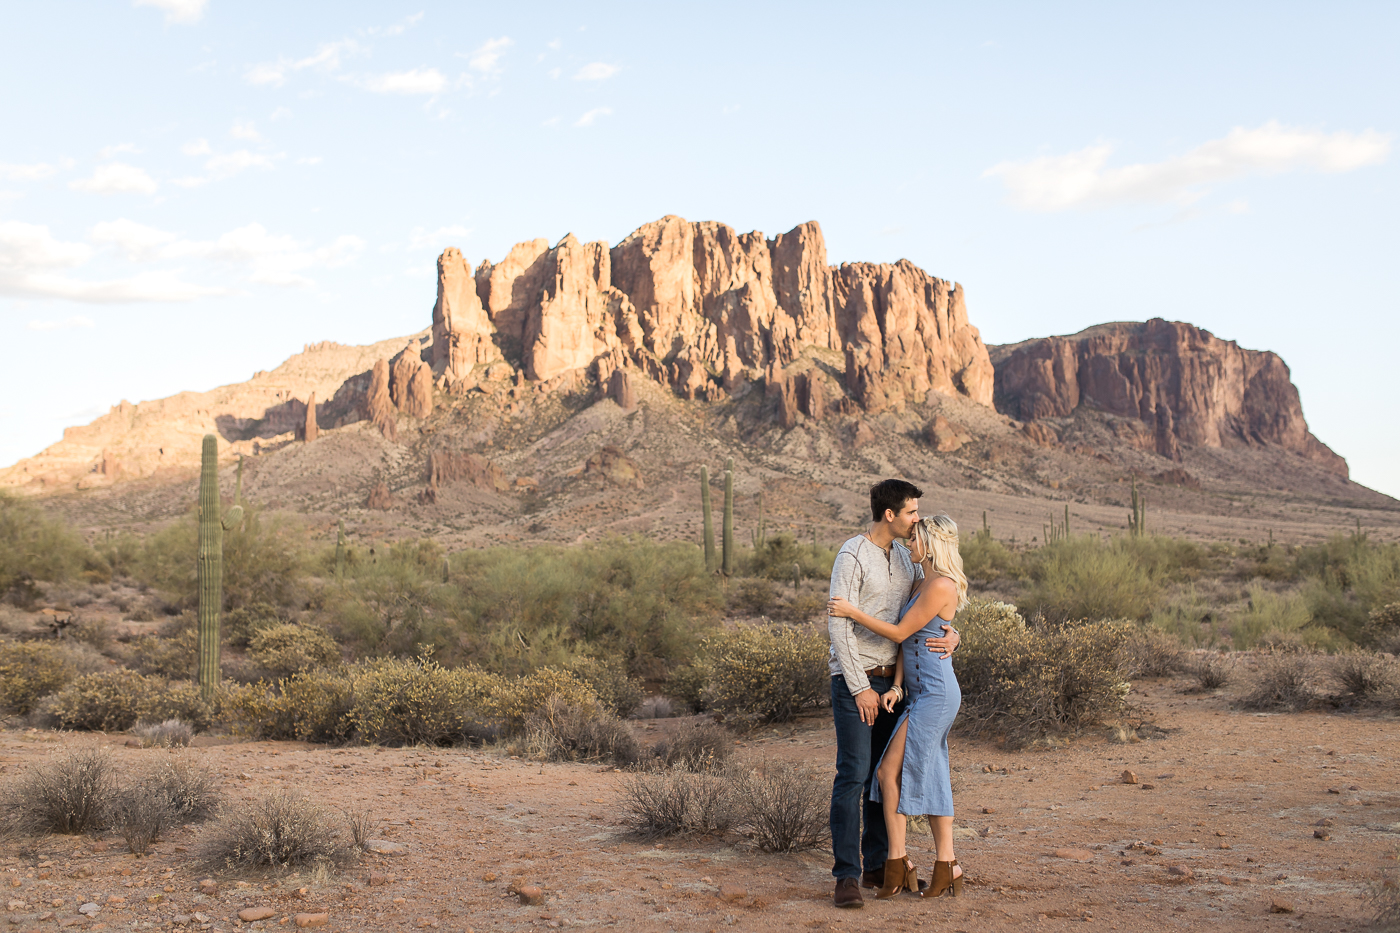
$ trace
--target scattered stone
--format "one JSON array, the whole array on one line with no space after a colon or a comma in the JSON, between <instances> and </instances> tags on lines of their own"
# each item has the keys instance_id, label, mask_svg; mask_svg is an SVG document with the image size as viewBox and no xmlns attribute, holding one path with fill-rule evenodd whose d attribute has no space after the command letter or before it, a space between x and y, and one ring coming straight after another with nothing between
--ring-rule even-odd
<instances>
[{"instance_id":1,"label":"scattered stone","mask_svg":"<svg viewBox=\"0 0 1400 933\"><path fill-rule=\"evenodd\" d=\"M408 851L406 846L392 841L379 839L367 840L364 847L368 851L379 855L396 856L406 855Z\"/></svg>"},{"instance_id":2,"label":"scattered stone","mask_svg":"<svg viewBox=\"0 0 1400 933\"><path fill-rule=\"evenodd\" d=\"M488 883L495 882L498 876L494 873L487 873L482 877L482 881Z\"/></svg>"},{"instance_id":3,"label":"scattered stone","mask_svg":"<svg viewBox=\"0 0 1400 933\"><path fill-rule=\"evenodd\" d=\"M1154 790L1157 786L1154 784L1149 782L1147 783L1143 783L1140 787L1144 790Z\"/></svg>"},{"instance_id":4,"label":"scattered stone","mask_svg":"<svg viewBox=\"0 0 1400 933\"><path fill-rule=\"evenodd\" d=\"M525 885L517 888L516 893L519 900L522 905L538 905L543 903L545 899L545 895L543 891L540 887L533 885Z\"/></svg>"},{"instance_id":5,"label":"scattered stone","mask_svg":"<svg viewBox=\"0 0 1400 933\"><path fill-rule=\"evenodd\" d=\"M276 911L269 907L264 906L262 907L251 907L240 910L237 915L240 920L244 922L255 922L272 918L276 915Z\"/></svg>"},{"instance_id":6,"label":"scattered stone","mask_svg":"<svg viewBox=\"0 0 1400 933\"><path fill-rule=\"evenodd\" d=\"M1291 901L1276 898L1271 900L1269 911L1272 913L1289 914L1295 913L1295 907Z\"/></svg>"},{"instance_id":7,"label":"scattered stone","mask_svg":"<svg viewBox=\"0 0 1400 933\"><path fill-rule=\"evenodd\" d=\"M292 920L297 928L306 928L323 926L329 921L329 914L326 912L316 912L312 913L297 913Z\"/></svg>"},{"instance_id":8,"label":"scattered stone","mask_svg":"<svg viewBox=\"0 0 1400 933\"><path fill-rule=\"evenodd\" d=\"M1223 850L1228 850L1232 849L1231 844L1222 841L1218 845L1218 849Z\"/></svg>"},{"instance_id":9,"label":"scattered stone","mask_svg":"<svg viewBox=\"0 0 1400 933\"><path fill-rule=\"evenodd\" d=\"M1314 831L1314 838L1325 841L1331 841L1331 835L1324 830L1319 829Z\"/></svg>"},{"instance_id":10,"label":"scattered stone","mask_svg":"<svg viewBox=\"0 0 1400 933\"><path fill-rule=\"evenodd\" d=\"M1078 848L1062 848L1054 850L1052 857L1063 859L1078 861L1090 861L1094 859L1094 853L1088 849Z\"/></svg>"},{"instance_id":11,"label":"scattered stone","mask_svg":"<svg viewBox=\"0 0 1400 933\"><path fill-rule=\"evenodd\" d=\"M207 878L202 880L198 883L199 893L211 896L219 894L219 886L217 882L212 879Z\"/></svg>"},{"instance_id":12,"label":"scattered stone","mask_svg":"<svg viewBox=\"0 0 1400 933\"><path fill-rule=\"evenodd\" d=\"M991 807L983 807L981 811L984 814L992 814L996 811Z\"/></svg>"},{"instance_id":13,"label":"scattered stone","mask_svg":"<svg viewBox=\"0 0 1400 933\"><path fill-rule=\"evenodd\" d=\"M1188 866L1180 864L1175 864L1167 867L1167 874L1176 880L1187 881L1194 879L1194 871Z\"/></svg>"},{"instance_id":14,"label":"scattered stone","mask_svg":"<svg viewBox=\"0 0 1400 933\"><path fill-rule=\"evenodd\" d=\"M1340 795L1341 790L1337 788L1330 788L1326 789L1328 794L1333 794Z\"/></svg>"},{"instance_id":15,"label":"scattered stone","mask_svg":"<svg viewBox=\"0 0 1400 933\"><path fill-rule=\"evenodd\" d=\"M1320 827L1329 827L1333 826L1335 821L1330 816L1317 821L1312 825Z\"/></svg>"},{"instance_id":16,"label":"scattered stone","mask_svg":"<svg viewBox=\"0 0 1400 933\"><path fill-rule=\"evenodd\" d=\"M389 876L379 871L371 871L366 882L372 886L378 886L388 884L391 880Z\"/></svg>"},{"instance_id":17,"label":"scattered stone","mask_svg":"<svg viewBox=\"0 0 1400 933\"><path fill-rule=\"evenodd\" d=\"M727 883L722 883L719 888L719 897L724 901L728 903L735 903L742 900L748 896L746 889L741 886Z\"/></svg>"},{"instance_id":18,"label":"scattered stone","mask_svg":"<svg viewBox=\"0 0 1400 933\"><path fill-rule=\"evenodd\" d=\"M1135 772L1128 770L1124 770L1120 777L1122 784L1138 784L1138 777Z\"/></svg>"},{"instance_id":19,"label":"scattered stone","mask_svg":"<svg viewBox=\"0 0 1400 933\"><path fill-rule=\"evenodd\" d=\"M95 903L91 902L87 902L78 907L79 913L89 917L93 917L101 911L101 907Z\"/></svg>"},{"instance_id":20,"label":"scattered stone","mask_svg":"<svg viewBox=\"0 0 1400 933\"><path fill-rule=\"evenodd\" d=\"M1359 785L1353 785L1348 785L1348 790L1353 791L1359 791L1360 789Z\"/></svg>"},{"instance_id":21,"label":"scattered stone","mask_svg":"<svg viewBox=\"0 0 1400 933\"><path fill-rule=\"evenodd\" d=\"M1163 773L1156 776L1157 780L1170 780L1175 778L1175 773Z\"/></svg>"},{"instance_id":22,"label":"scattered stone","mask_svg":"<svg viewBox=\"0 0 1400 933\"><path fill-rule=\"evenodd\" d=\"M40 914L37 918L39 921L44 922L50 921L54 919L55 915L53 911L47 911Z\"/></svg>"}]
</instances>

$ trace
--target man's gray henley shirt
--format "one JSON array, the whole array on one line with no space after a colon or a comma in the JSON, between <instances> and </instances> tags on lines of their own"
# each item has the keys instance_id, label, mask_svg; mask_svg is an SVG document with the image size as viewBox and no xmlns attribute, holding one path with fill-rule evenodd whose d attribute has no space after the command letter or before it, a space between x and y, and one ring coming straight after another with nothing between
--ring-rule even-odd
<instances>
[{"instance_id":1,"label":"man's gray henley shirt","mask_svg":"<svg viewBox=\"0 0 1400 933\"><path fill-rule=\"evenodd\" d=\"M913 564L907 549L898 542L893 543L888 553L863 534L845 541L835 558L829 592L831 597L843 597L863 612L892 625L898 624L901 609L909 597L914 583L923 577L922 568ZM896 664L899 645L846 618L828 617L828 631L831 644L829 666L832 677L842 675L852 696L871 688L865 670Z\"/></svg>"}]
</instances>

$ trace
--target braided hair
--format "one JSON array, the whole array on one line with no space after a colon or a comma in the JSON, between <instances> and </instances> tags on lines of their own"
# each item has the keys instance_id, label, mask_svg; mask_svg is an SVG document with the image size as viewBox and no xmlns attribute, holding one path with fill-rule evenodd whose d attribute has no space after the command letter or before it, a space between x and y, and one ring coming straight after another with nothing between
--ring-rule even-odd
<instances>
[{"instance_id":1,"label":"braided hair","mask_svg":"<svg viewBox=\"0 0 1400 933\"><path fill-rule=\"evenodd\" d=\"M958 545L958 528L953 519L946 514L941 513L923 519L914 525L913 534L921 547L926 561L931 561L932 573L951 579L957 587L958 597L957 612L966 607L968 603L967 593L968 583Z\"/></svg>"}]
</instances>

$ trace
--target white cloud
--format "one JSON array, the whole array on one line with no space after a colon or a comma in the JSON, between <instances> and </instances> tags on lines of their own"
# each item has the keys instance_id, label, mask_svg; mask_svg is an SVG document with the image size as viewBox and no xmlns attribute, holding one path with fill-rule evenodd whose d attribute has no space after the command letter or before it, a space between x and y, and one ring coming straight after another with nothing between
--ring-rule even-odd
<instances>
[{"instance_id":1,"label":"white cloud","mask_svg":"<svg viewBox=\"0 0 1400 933\"><path fill-rule=\"evenodd\" d=\"M132 261L143 261L159 257L160 249L178 238L174 234L124 219L96 224L89 233L89 240L101 246L113 246Z\"/></svg>"},{"instance_id":2,"label":"white cloud","mask_svg":"<svg viewBox=\"0 0 1400 933\"><path fill-rule=\"evenodd\" d=\"M202 16L208 0L133 0L133 7L151 6L165 11L166 23L190 23L197 22Z\"/></svg>"},{"instance_id":3,"label":"white cloud","mask_svg":"<svg viewBox=\"0 0 1400 933\"><path fill-rule=\"evenodd\" d=\"M311 156L307 157L302 157L297 159L297 164L312 166L320 164L323 160L321 156Z\"/></svg>"},{"instance_id":4,"label":"white cloud","mask_svg":"<svg viewBox=\"0 0 1400 933\"><path fill-rule=\"evenodd\" d=\"M573 76L573 80L582 81L602 81L613 76L620 70L619 66L601 62L593 62L584 66Z\"/></svg>"},{"instance_id":5,"label":"white cloud","mask_svg":"<svg viewBox=\"0 0 1400 933\"><path fill-rule=\"evenodd\" d=\"M292 118L292 111L284 105L275 109L271 114L270 119L275 122L280 120Z\"/></svg>"},{"instance_id":6,"label":"white cloud","mask_svg":"<svg viewBox=\"0 0 1400 933\"><path fill-rule=\"evenodd\" d=\"M468 67L484 75L495 75L501 73L500 61L506 49L513 45L513 40L505 36L488 40L467 56L468 60Z\"/></svg>"},{"instance_id":7,"label":"white cloud","mask_svg":"<svg viewBox=\"0 0 1400 933\"><path fill-rule=\"evenodd\" d=\"M546 46L551 50L558 50L562 47L562 43L560 39L556 39L547 43Z\"/></svg>"},{"instance_id":8,"label":"white cloud","mask_svg":"<svg viewBox=\"0 0 1400 933\"><path fill-rule=\"evenodd\" d=\"M412 27L424 17L424 13L420 11L419 13L410 16L401 22L388 27L378 28L373 28L365 31L365 34L372 35L394 36L404 33L407 29Z\"/></svg>"},{"instance_id":9,"label":"white cloud","mask_svg":"<svg viewBox=\"0 0 1400 933\"><path fill-rule=\"evenodd\" d=\"M89 317L82 315L76 315L60 320L32 320L28 322L27 329L33 331L46 331L76 329L89 329L95 326L95 322Z\"/></svg>"},{"instance_id":10,"label":"white cloud","mask_svg":"<svg viewBox=\"0 0 1400 933\"><path fill-rule=\"evenodd\" d=\"M573 125L576 127L584 127L592 125L598 117L612 114L611 108L606 107L595 108L583 114Z\"/></svg>"},{"instance_id":11,"label":"white cloud","mask_svg":"<svg viewBox=\"0 0 1400 933\"><path fill-rule=\"evenodd\" d=\"M1250 207L1247 201L1243 199L1233 199L1224 206L1229 213L1236 214L1240 214L1249 213Z\"/></svg>"},{"instance_id":12,"label":"white cloud","mask_svg":"<svg viewBox=\"0 0 1400 933\"><path fill-rule=\"evenodd\" d=\"M255 126L251 121L235 121L230 130L230 135L235 138L253 141L259 140L262 138Z\"/></svg>"},{"instance_id":13,"label":"white cloud","mask_svg":"<svg viewBox=\"0 0 1400 933\"><path fill-rule=\"evenodd\" d=\"M16 181L27 180L41 180L55 174L57 170L55 166L44 163L26 164L8 164L0 163L0 178Z\"/></svg>"},{"instance_id":14,"label":"white cloud","mask_svg":"<svg viewBox=\"0 0 1400 933\"><path fill-rule=\"evenodd\" d=\"M554 79L558 79L563 71L560 68L556 67L547 72L548 76Z\"/></svg>"},{"instance_id":15,"label":"white cloud","mask_svg":"<svg viewBox=\"0 0 1400 933\"><path fill-rule=\"evenodd\" d=\"M207 139L201 138L184 144L181 149L182 153L189 156L209 155L212 151Z\"/></svg>"},{"instance_id":16,"label":"white cloud","mask_svg":"<svg viewBox=\"0 0 1400 933\"><path fill-rule=\"evenodd\" d=\"M378 93L417 94L437 94L447 86L447 78L435 68L413 69L409 71L372 76L366 79L363 86L368 90Z\"/></svg>"},{"instance_id":17,"label":"white cloud","mask_svg":"<svg viewBox=\"0 0 1400 933\"><path fill-rule=\"evenodd\" d=\"M557 126L560 122L560 117L555 116L542 121L541 126L546 127Z\"/></svg>"},{"instance_id":18,"label":"white cloud","mask_svg":"<svg viewBox=\"0 0 1400 933\"><path fill-rule=\"evenodd\" d=\"M227 289L201 286L182 281L175 272L153 271L126 278L102 281L82 281L59 275L40 273L10 276L0 273L0 296L58 299L97 304L145 302L180 302L228 294Z\"/></svg>"},{"instance_id":19,"label":"white cloud","mask_svg":"<svg viewBox=\"0 0 1400 933\"><path fill-rule=\"evenodd\" d=\"M82 243L65 243L53 237L47 226L29 224L17 221L2 221L0 225L0 272L41 268L68 267L80 265L92 256L92 248Z\"/></svg>"},{"instance_id":20,"label":"white cloud","mask_svg":"<svg viewBox=\"0 0 1400 933\"><path fill-rule=\"evenodd\" d=\"M91 177L74 181L69 184L70 189L105 195L120 193L134 193L153 194L159 186L144 170L124 163L112 163L97 168Z\"/></svg>"},{"instance_id":21,"label":"white cloud","mask_svg":"<svg viewBox=\"0 0 1400 933\"><path fill-rule=\"evenodd\" d=\"M198 176L184 176L172 179L170 183L178 187L189 189L199 187L208 183L210 179L206 177Z\"/></svg>"},{"instance_id":22,"label":"white cloud","mask_svg":"<svg viewBox=\"0 0 1400 933\"><path fill-rule=\"evenodd\" d=\"M98 155L100 159L105 160L110 159L119 154L139 154L142 150L135 145L130 143L123 143L105 147L99 151Z\"/></svg>"},{"instance_id":23,"label":"white cloud","mask_svg":"<svg viewBox=\"0 0 1400 933\"><path fill-rule=\"evenodd\" d=\"M354 55L361 49L355 40L349 38L321 45L313 55L298 60L280 59L275 62L258 63L249 67L245 73L245 81L251 84L278 86L284 83L288 74L313 67L325 71L333 71L340 68L342 55Z\"/></svg>"},{"instance_id":24,"label":"white cloud","mask_svg":"<svg viewBox=\"0 0 1400 933\"><path fill-rule=\"evenodd\" d=\"M1145 163L1112 168L1106 166L1114 148L1104 143L1061 156L1049 156L1018 162L1003 162L985 171L982 177L1000 177L1012 204L1023 209L1047 212L1131 202L1165 202L1190 203L1202 196L1207 186L1241 176L1277 174L1303 169L1333 174L1383 162L1389 156L1391 136L1373 131L1328 133L1284 126L1273 120L1255 129L1233 128L1226 136L1205 143L1184 154L1156 163Z\"/></svg>"},{"instance_id":25,"label":"white cloud","mask_svg":"<svg viewBox=\"0 0 1400 933\"><path fill-rule=\"evenodd\" d=\"M286 235L272 235L261 224L253 223L224 234L214 243L191 243L190 249L210 258L234 264L247 265L250 270L249 279L256 283L287 287L312 287L316 283L302 273L316 266L332 268L344 265L356 258L366 245L362 239L348 235L339 237L328 246L315 248Z\"/></svg>"},{"instance_id":26,"label":"white cloud","mask_svg":"<svg viewBox=\"0 0 1400 933\"><path fill-rule=\"evenodd\" d=\"M411 249L419 250L426 249L438 250L451 244L444 242L449 239L461 239L470 235L471 230L460 225L443 226L433 231L427 231L420 227L415 227L412 232L409 245Z\"/></svg>"},{"instance_id":27,"label":"white cloud","mask_svg":"<svg viewBox=\"0 0 1400 933\"><path fill-rule=\"evenodd\" d=\"M255 153L245 149L227 153L215 155L205 163L205 167L215 178L227 178L253 167L269 169L274 168L274 158L265 154Z\"/></svg>"}]
</instances>

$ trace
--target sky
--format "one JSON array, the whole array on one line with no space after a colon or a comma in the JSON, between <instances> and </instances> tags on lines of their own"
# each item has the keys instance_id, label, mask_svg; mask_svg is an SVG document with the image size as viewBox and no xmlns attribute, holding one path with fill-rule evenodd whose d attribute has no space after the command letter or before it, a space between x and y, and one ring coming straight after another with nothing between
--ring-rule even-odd
<instances>
[{"instance_id":1,"label":"sky","mask_svg":"<svg viewBox=\"0 0 1400 933\"><path fill-rule=\"evenodd\" d=\"M830 262L908 260L965 286L970 317L989 344L1074 332L1096 323L1163 317L1192 323L1248 348L1277 351L1290 366L1312 431L1350 462L1354 480L1400 497L1400 434L1390 377L1400 337L1400 55L1400 5L1389 3L584 4L266 3L243 0L115 0L0 5L0 466L35 453L125 398L134 402L245 380L314 342L369 343L430 325L437 253L450 244L476 264L533 237L617 240L666 213L777 234L813 218L823 225Z\"/></svg>"}]
</instances>

